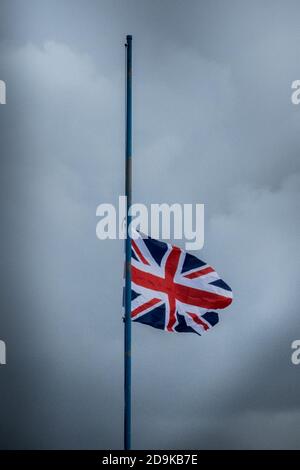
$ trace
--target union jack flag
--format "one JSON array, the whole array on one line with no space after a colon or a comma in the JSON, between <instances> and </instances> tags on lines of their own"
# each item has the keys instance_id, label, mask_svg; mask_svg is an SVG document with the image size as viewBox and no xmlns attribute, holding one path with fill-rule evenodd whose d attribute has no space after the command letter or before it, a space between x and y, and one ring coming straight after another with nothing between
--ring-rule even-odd
<instances>
[{"instance_id":1,"label":"union jack flag","mask_svg":"<svg viewBox=\"0 0 300 470\"><path fill-rule=\"evenodd\" d=\"M132 321L143 323L170 332L192 332L201 335L219 322L219 314L214 310L226 308L232 301L232 292L230 287L222 280L214 269L205 262L175 246L140 234L136 234L131 242L132 246L131 276L132 280L131 311Z\"/></svg>"}]
</instances>

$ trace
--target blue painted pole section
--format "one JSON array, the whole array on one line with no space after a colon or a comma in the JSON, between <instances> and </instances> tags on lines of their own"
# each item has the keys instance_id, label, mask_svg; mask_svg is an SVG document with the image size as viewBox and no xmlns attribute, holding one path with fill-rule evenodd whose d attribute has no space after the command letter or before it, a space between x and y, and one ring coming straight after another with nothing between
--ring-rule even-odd
<instances>
[{"instance_id":1,"label":"blue painted pole section","mask_svg":"<svg viewBox=\"0 0 300 470\"><path fill-rule=\"evenodd\" d=\"M125 244L125 301L124 356L124 398L125 402L124 415L124 450L130 450L131 446L131 241L128 230L130 225L131 219L129 212L130 207L132 203L132 36L128 35L126 46L126 141L125 170L125 194L127 198L126 228L127 234Z\"/></svg>"}]
</instances>

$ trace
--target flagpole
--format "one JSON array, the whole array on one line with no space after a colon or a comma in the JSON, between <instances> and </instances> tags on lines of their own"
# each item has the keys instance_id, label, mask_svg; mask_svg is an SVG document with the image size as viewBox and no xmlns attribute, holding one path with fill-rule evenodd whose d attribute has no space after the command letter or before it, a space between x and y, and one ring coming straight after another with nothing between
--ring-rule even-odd
<instances>
[{"instance_id":1,"label":"flagpole","mask_svg":"<svg viewBox=\"0 0 300 470\"><path fill-rule=\"evenodd\" d=\"M129 211L132 201L132 35L127 35L126 39L127 41L125 45L126 49L126 140L125 144L126 148L125 153L125 195L127 199L126 216L126 229L125 254L125 310L124 333L124 450L130 450L131 446L131 242L128 231L131 219Z\"/></svg>"}]
</instances>

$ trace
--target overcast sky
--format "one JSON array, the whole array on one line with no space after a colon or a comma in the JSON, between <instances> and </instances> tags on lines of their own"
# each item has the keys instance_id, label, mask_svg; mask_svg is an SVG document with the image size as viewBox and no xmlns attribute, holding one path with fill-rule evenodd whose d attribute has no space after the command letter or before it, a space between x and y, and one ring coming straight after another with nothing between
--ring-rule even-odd
<instances>
[{"instance_id":1,"label":"overcast sky","mask_svg":"<svg viewBox=\"0 0 300 470\"><path fill-rule=\"evenodd\" d=\"M300 78L299 22L300 8L299 1L208 0L26 0L0 0L0 78L7 83L7 105L0 107L1 185L1 297L0 338L7 343L7 365L0 368L0 448L122 448L123 421L123 325L121 319L123 242L96 240L96 206L102 202L115 202L124 191L124 44L126 34L133 34L134 138L133 188L135 202L205 203L205 247L197 254L212 264L234 291L234 303L222 313L221 323L207 335L174 335L139 324L133 324L133 448L197 449L300 448L300 366L291 365L291 342L300 338L299 303L299 269L300 107L291 104L291 82Z\"/></svg>"}]
</instances>

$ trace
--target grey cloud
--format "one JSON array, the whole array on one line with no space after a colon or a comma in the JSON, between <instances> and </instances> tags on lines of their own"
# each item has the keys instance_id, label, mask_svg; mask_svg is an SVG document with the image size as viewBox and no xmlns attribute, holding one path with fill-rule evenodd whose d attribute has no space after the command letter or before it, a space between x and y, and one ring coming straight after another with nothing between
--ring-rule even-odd
<instances>
[{"instance_id":1,"label":"grey cloud","mask_svg":"<svg viewBox=\"0 0 300 470\"><path fill-rule=\"evenodd\" d=\"M122 43L127 32L134 35L134 196L136 202L204 202L206 207L206 243L200 256L212 263L234 289L235 301L223 314L221 324L206 336L170 335L135 324L133 330L133 444L140 448L299 448L299 371L290 362L290 343L300 335L297 302L299 211L299 111L290 104L290 82L297 78L298 53L294 47L298 29L295 19L299 6L294 2L226 2L114 2L43 2L29 1L24 11L24 2L4 2L4 13L15 26L2 29L0 78L7 80L9 94L8 105L0 110L2 153L1 189L2 219L2 312L0 322L0 336L8 344L8 365L1 369L1 448L120 448L122 444L122 326L121 315L122 265L123 242L100 242L95 238L96 206L101 202L115 202L123 191L124 59ZM22 24L16 21L17 11L23 18Z\"/></svg>"}]
</instances>

